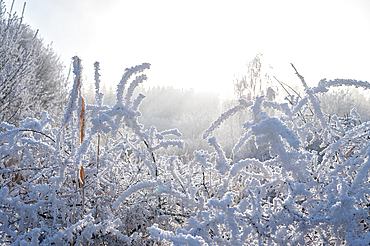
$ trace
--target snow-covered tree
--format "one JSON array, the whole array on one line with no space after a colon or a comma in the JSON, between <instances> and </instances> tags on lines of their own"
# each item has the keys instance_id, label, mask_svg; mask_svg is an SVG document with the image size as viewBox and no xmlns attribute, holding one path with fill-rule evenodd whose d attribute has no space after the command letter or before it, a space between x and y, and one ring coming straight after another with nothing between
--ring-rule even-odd
<instances>
[{"instance_id":1,"label":"snow-covered tree","mask_svg":"<svg viewBox=\"0 0 370 246\"><path fill-rule=\"evenodd\" d=\"M361 116L361 120L366 121L370 120L370 114L369 101L366 97L361 91L361 89L341 86L344 88L331 88L328 92L318 95L324 112L329 115L336 115L343 118L350 114L350 111L355 107L357 111Z\"/></svg>"},{"instance_id":2,"label":"snow-covered tree","mask_svg":"<svg viewBox=\"0 0 370 246\"><path fill-rule=\"evenodd\" d=\"M0 106L0 120L12 123L16 123L28 116L33 116L41 111L50 109L51 107L60 106L65 103L66 95L66 81L63 75L63 66L59 59L50 46L45 47L42 40L37 35L30 27L22 22L23 18L14 13L6 12L4 1L2 0L0 2Z\"/></svg>"},{"instance_id":3,"label":"snow-covered tree","mask_svg":"<svg viewBox=\"0 0 370 246\"><path fill-rule=\"evenodd\" d=\"M234 92L238 100L239 99L244 99L251 100L257 96L266 96L268 100L273 101L277 95L278 90L276 89L279 88L272 83L271 71L272 67L269 65L264 63L262 59L263 55L260 53L254 57L254 59L247 63L247 75L237 76L234 81Z\"/></svg>"}]
</instances>

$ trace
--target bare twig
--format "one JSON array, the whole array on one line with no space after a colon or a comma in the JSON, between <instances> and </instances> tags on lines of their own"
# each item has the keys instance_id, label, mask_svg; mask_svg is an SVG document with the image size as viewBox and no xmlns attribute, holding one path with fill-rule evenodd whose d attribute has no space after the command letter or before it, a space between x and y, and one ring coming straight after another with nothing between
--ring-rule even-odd
<instances>
[{"instance_id":1,"label":"bare twig","mask_svg":"<svg viewBox=\"0 0 370 246\"><path fill-rule=\"evenodd\" d=\"M299 74L297 70L291 62L291 65L295 71L297 76L299 77L302 83L306 90L308 88L307 84L304 79L304 77ZM311 108L309 106L309 109L312 115L315 115Z\"/></svg>"},{"instance_id":2,"label":"bare twig","mask_svg":"<svg viewBox=\"0 0 370 246\"><path fill-rule=\"evenodd\" d=\"M298 95L298 97L302 99L301 97L293 88L286 84L280 81L274 76L273 76L278 83L279 83L289 96L291 95L288 90L284 87L284 85L288 87L294 92ZM307 123L302 112L301 111L300 109L298 115L301 116L304 123ZM291 105L294 105L292 101L288 98L287 98Z\"/></svg>"},{"instance_id":3,"label":"bare twig","mask_svg":"<svg viewBox=\"0 0 370 246\"><path fill-rule=\"evenodd\" d=\"M295 71L297 76L299 77L302 83L305 88L308 88L307 84L304 79L304 77L299 74L297 70L291 62L291 65Z\"/></svg>"}]
</instances>

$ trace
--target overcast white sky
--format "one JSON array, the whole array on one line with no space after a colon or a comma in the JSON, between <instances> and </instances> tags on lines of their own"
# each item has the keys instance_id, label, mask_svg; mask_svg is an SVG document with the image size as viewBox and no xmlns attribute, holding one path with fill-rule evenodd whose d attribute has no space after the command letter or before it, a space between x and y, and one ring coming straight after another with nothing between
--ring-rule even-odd
<instances>
[{"instance_id":1,"label":"overcast white sky","mask_svg":"<svg viewBox=\"0 0 370 246\"><path fill-rule=\"evenodd\" d=\"M162 85L224 92L232 90L234 74L245 73L246 68L245 64L253 58L256 53L263 53L280 79L291 84L299 83L289 63L293 63L311 86L316 85L320 79L350 78L370 82L370 0L334 0L286 1L282 0L256 1L197 1L125 0L26 0L25 21L34 29L38 29L46 44L52 42L55 49L68 64L73 55L79 55L83 61L87 84L93 80L93 63L98 60L101 65L102 82L116 86L126 68L146 62L152 63L146 84L150 86ZM14 9L20 14L24 0L16 0ZM5 0L9 9L13 0Z\"/></svg>"}]
</instances>

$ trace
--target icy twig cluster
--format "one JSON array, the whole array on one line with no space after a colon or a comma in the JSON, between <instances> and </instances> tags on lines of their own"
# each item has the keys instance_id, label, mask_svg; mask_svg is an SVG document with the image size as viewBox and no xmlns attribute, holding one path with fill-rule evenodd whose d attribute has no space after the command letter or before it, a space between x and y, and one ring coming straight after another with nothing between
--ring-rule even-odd
<instances>
[{"instance_id":1,"label":"icy twig cluster","mask_svg":"<svg viewBox=\"0 0 370 246\"><path fill-rule=\"evenodd\" d=\"M369 122L347 128L338 116L327 117L322 110L316 93L327 91L326 87L339 84L322 82L315 88L308 87L303 77L295 70L305 87L305 93L299 98L291 98L289 103L268 102L264 96L257 97L250 101L240 100L238 104L225 112L204 132L203 137L215 151L198 150L188 156L170 156L158 151L171 147L182 148L181 133L176 129L157 131L155 125L146 130L138 121L140 104L146 96L139 94L134 98L134 89L147 78L142 72L151 66L147 63L126 70L117 88L117 101L113 107L103 105L103 95L99 91L100 81L99 64L95 63L95 81L97 105L85 105L81 92L81 60L74 57L74 85L60 127L53 127L54 123L46 111L40 119L28 118L17 126L5 123L0 124L1 185L0 190L0 242L4 244L21 245L86 245L90 244L149 245L165 244L186 245L366 245L370 240L369 220L370 188L369 176L370 168ZM242 111L249 112L251 117L243 124L244 132L233 148L231 157L227 156L220 143L213 134L219 126L233 115ZM355 120L361 118L354 108L350 113ZM278 117L268 114L273 109ZM107 139L103 145L101 138Z\"/></svg>"}]
</instances>

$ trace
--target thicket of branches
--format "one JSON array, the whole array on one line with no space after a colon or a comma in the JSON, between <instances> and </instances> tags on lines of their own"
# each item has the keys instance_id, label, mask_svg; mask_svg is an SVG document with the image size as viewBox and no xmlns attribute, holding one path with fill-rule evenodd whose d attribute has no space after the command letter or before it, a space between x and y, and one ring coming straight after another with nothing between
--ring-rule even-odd
<instances>
[{"instance_id":1,"label":"thicket of branches","mask_svg":"<svg viewBox=\"0 0 370 246\"><path fill-rule=\"evenodd\" d=\"M302 76L295 69L304 89L301 94L291 93L283 103L274 101L275 88L268 76L266 86L261 85L264 74L260 70L261 64L258 56L249 65L250 76L235 82L240 90L239 100L229 108L204 131L202 137L209 145L208 150L197 149L185 157L173 154L173 148L185 148L179 129L157 129L155 125L146 129L140 122L140 107L146 95L134 92L147 78L143 72L151 66L147 63L126 69L117 87L115 102L111 105L104 105L104 97L100 87L99 63L95 63L94 103L87 103L82 94L82 66L79 57L73 57L73 86L68 100L63 105L63 97L55 94L63 95L61 65L51 49L46 47L15 14L6 16L1 0L0 47L0 111L0 243L6 245L255 245L367 245L370 241L370 179L369 138L370 123L363 120L356 108L347 108L351 112L344 117L324 114L320 99L333 87L351 86L369 89L370 83L353 80L321 80L316 87L309 87ZM222 143L222 135L214 133L236 115L243 130L228 155ZM65 106L60 118L50 106L51 101ZM284 84L276 79L277 83L288 91ZM150 107L147 113L159 109ZM109 140L103 144L102 137ZM179 124L186 119L181 117Z\"/></svg>"},{"instance_id":2,"label":"thicket of branches","mask_svg":"<svg viewBox=\"0 0 370 246\"><path fill-rule=\"evenodd\" d=\"M165 149L172 147L183 148L183 141L167 138L182 135L177 129L158 131L155 126L145 130L138 120L141 115L139 107L145 97L142 93L133 98L135 88L148 78L142 73L151 66L146 63L126 70L117 88L117 98L114 106L103 105L103 95L100 91L99 63L95 63L95 105L86 104L81 92L82 80L81 59L74 57L74 84L61 121L56 123L46 112L39 118L28 118L17 125L1 123L0 146L1 161L0 216L0 242L14 245L156 245L160 244L187 245L301 245L332 244L365 245L370 241L369 218L369 133L370 123L362 122L356 110L352 109L350 120L345 121L334 115L329 118L322 112L317 93L325 93L330 87L344 85L370 88L370 83L351 80L320 81L319 86L312 88L308 87L302 76L296 72L306 90L300 97L291 95L287 103L278 103L261 96L249 101L241 98L237 105L224 112L204 133L203 137L214 151L197 150L186 160L174 155L167 155ZM252 111L252 118L243 124L244 132L232 150L235 156L247 144L248 157L237 160L228 158L213 132L231 116L246 110ZM110 140L106 146L100 145L100 136L110 134ZM269 107L282 113L279 117L270 116L266 111Z\"/></svg>"},{"instance_id":3,"label":"thicket of branches","mask_svg":"<svg viewBox=\"0 0 370 246\"><path fill-rule=\"evenodd\" d=\"M65 103L67 94L66 81L63 74L63 66L58 57L53 50L51 46L45 46L41 38L27 25L23 23L23 14L19 17L17 13L7 12L5 5L3 0L0 3L0 113L0 121L15 124L29 116L33 117L39 114L44 110L49 110L60 111Z\"/></svg>"}]
</instances>

